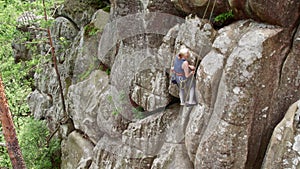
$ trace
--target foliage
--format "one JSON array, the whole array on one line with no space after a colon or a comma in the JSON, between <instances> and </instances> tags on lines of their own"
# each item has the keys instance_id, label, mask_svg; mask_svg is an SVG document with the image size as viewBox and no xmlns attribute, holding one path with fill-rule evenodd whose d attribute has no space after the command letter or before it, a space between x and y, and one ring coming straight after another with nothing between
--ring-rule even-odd
<instances>
[{"instance_id":1,"label":"foliage","mask_svg":"<svg viewBox=\"0 0 300 169\"><path fill-rule=\"evenodd\" d=\"M31 118L26 118L25 125L22 126L19 136L19 140L23 155L25 161L28 168L51 169L55 168L59 168L60 160L60 144L59 140L54 138L55 139L50 140L49 146L48 143L47 137L50 133L44 121L38 121Z\"/></svg>"},{"instance_id":2,"label":"foliage","mask_svg":"<svg viewBox=\"0 0 300 169\"><path fill-rule=\"evenodd\" d=\"M99 1L98 4L99 2L99 6L103 11L107 12L110 12L110 8L111 8L109 0L97 0Z\"/></svg>"},{"instance_id":3,"label":"foliage","mask_svg":"<svg viewBox=\"0 0 300 169\"><path fill-rule=\"evenodd\" d=\"M93 36L97 34L100 30L93 25L95 24L89 24L84 27L85 33L85 35Z\"/></svg>"},{"instance_id":4,"label":"foliage","mask_svg":"<svg viewBox=\"0 0 300 169\"><path fill-rule=\"evenodd\" d=\"M17 62L14 57L14 53L12 48L12 44L17 38L18 42L25 46L33 53L37 50L36 45L37 44L45 43L46 41L42 39L32 39L28 41L31 37L30 34L19 31L16 27L21 25L17 23L17 19L23 12L30 11L39 16L43 16L42 0L38 0L31 3L29 1L15 0L0 0L0 71L0 75L2 78L5 85L5 90L11 112L12 112L16 129L18 135L22 135L25 125L29 128L27 124L26 124L31 115L27 101L27 97L33 88L33 73L38 70L37 66L43 57L39 55L33 55L30 60L21 60ZM0 167L11 167L11 166L5 147L0 147ZM47 0L46 4L48 12L58 1L56 0ZM42 161L34 160L30 161L36 163L34 169L41 165ZM45 26L49 26L50 22L43 23L43 17L37 22ZM45 134L36 132L28 135L30 137L35 134L43 139L41 136L45 136ZM53 146L49 145L50 150L44 148L42 149L48 153L53 152ZM1 124L0 126L0 143L4 143L4 139L1 133ZM23 143L27 139L27 134L18 140ZM29 154L34 152L37 150L32 150L32 152L26 152ZM56 157L60 157L57 154ZM38 130L40 132L44 132L39 130Z\"/></svg>"},{"instance_id":5,"label":"foliage","mask_svg":"<svg viewBox=\"0 0 300 169\"><path fill-rule=\"evenodd\" d=\"M107 12L111 12L110 11L111 6L109 5L105 6L103 9L102 7L103 11Z\"/></svg>"},{"instance_id":6,"label":"foliage","mask_svg":"<svg viewBox=\"0 0 300 169\"><path fill-rule=\"evenodd\" d=\"M123 108L121 107L116 106L114 101L113 96L109 95L108 94L107 99L111 105L115 105L114 106L112 109L112 115L115 115L116 116L120 114L121 112L122 110L123 112ZM126 98L125 99L126 95L124 91L120 91L120 92L117 98L114 99L118 100L115 102L118 102L121 106L124 103Z\"/></svg>"},{"instance_id":7,"label":"foliage","mask_svg":"<svg viewBox=\"0 0 300 169\"><path fill-rule=\"evenodd\" d=\"M48 143L47 136L49 135L49 131L45 123L46 122L35 120L29 117L23 119L24 124L20 126L19 131L18 138L19 142L26 165L28 169L50 169L59 168L60 162L60 144L59 140L55 138L51 140L49 144ZM0 152L3 152L3 155L0 156L0 167L11 167L10 161L8 156L4 147L0 147ZM0 141L3 142L3 138L0 138Z\"/></svg>"},{"instance_id":8,"label":"foliage","mask_svg":"<svg viewBox=\"0 0 300 169\"><path fill-rule=\"evenodd\" d=\"M101 71L105 71L108 76L110 75L111 71L111 69L109 67L102 63L100 63L99 68Z\"/></svg>"},{"instance_id":9,"label":"foliage","mask_svg":"<svg viewBox=\"0 0 300 169\"><path fill-rule=\"evenodd\" d=\"M135 108L134 107L132 111L135 118L138 119L143 119L144 117L144 112L143 114L144 110L143 107L139 106Z\"/></svg>"},{"instance_id":10,"label":"foliage","mask_svg":"<svg viewBox=\"0 0 300 169\"><path fill-rule=\"evenodd\" d=\"M223 23L228 20L234 17L234 15L232 10L230 10L224 13L219 14L219 15L214 18L214 22L219 22Z\"/></svg>"}]
</instances>

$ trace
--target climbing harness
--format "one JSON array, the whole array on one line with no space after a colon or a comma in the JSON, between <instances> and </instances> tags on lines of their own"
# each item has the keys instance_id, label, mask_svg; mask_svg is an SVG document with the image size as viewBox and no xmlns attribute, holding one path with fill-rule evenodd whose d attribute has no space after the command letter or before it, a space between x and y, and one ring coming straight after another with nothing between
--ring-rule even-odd
<instances>
[{"instance_id":1,"label":"climbing harness","mask_svg":"<svg viewBox=\"0 0 300 169\"><path fill-rule=\"evenodd\" d=\"M185 89L186 87L186 85L187 79L182 79L184 78L180 76L179 78L180 84L179 85L180 89Z\"/></svg>"}]
</instances>

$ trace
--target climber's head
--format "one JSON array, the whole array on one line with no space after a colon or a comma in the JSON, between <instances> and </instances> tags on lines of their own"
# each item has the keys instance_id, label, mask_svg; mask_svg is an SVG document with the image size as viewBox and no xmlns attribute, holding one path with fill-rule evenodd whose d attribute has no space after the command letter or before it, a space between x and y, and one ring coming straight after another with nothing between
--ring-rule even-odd
<instances>
[{"instance_id":1,"label":"climber's head","mask_svg":"<svg viewBox=\"0 0 300 169\"><path fill-rule=\"evenodd\" d=\"M185 48L181 48L183 49L180 49L179 53L179 57L180 59L185 58L183 59L188 59L190 55L189 49Z\"/></svg>"}]
</instances>

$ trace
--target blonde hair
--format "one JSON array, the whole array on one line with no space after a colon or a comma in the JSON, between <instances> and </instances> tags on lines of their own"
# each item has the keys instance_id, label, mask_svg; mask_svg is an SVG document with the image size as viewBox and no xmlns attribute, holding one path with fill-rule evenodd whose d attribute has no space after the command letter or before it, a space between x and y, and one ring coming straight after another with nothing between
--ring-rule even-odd
<instances>
[{"instance_id":1,"label":"blonde hair","mask_svg":"<svg viewBox=\"0 0 300 169\"><path fill-rule=\"evenodd\" d=\"M189 54L189 49L185 48L181 48L179 52L179 57L181 58L185 55Z\"/></svg>"}]
</instances>

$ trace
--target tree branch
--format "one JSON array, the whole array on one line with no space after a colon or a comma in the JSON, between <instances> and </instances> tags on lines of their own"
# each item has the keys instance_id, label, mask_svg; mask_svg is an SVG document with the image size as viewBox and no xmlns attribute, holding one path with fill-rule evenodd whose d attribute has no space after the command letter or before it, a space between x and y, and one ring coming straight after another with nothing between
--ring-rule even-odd
<instances>
[{"instance_id":1,"label":"tree branch","mask_svg":"<svg viewBox=\"0 0 300 169\"><path fill-rule=\"evenodd\" d=\"M61 78L58 68L57 63L57 59L55 53L55 49L54 47L52 38L50 29L48 26L47 30L49 41L49 42L51 49L52 59L54 66L57 77L58 82L59 84L61 99L62 103L62 107L64 114L64 116L68 116L67 115L66 109L64 96L63 92L63 88L62 85ZM43 0L44 15L46 23L48 20L47 13L46 11L45 0Z\"/></svg>"}]
</instances>

